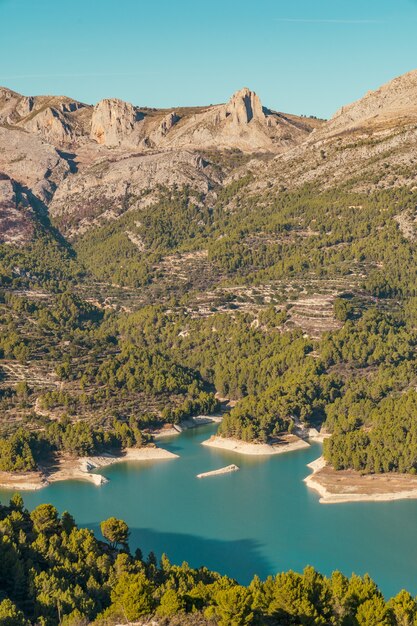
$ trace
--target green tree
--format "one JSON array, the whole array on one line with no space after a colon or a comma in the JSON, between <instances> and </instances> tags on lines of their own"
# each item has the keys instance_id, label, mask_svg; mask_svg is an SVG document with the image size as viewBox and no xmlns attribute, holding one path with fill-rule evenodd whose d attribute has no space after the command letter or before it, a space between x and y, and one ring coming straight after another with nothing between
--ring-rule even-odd
<instances>
[{"instance_id":1,"label":"green tree","mask_svg":"<svg viewBox=\"0 0 417 626\"><path fill-rule=\"evenodd\" d=\"M179 614L184 611L185 607L185 602L181 597L175 589L169 589L165 591L161 598L160 603L157 609L157 614L163 617L171 617L175 615Z\"/></svg>"},{"instance_id":2,"label":"green tree","mask_svg":"<svg viewBox=\"0 0 417 626\"><path fill-rule=\"evenodd\" d=\"M219 591L215 596L216 606L215 611L218 618L218 622L219 626L246 626L253 623L254 614L251 609L252 603L252 595L248 589L238 585L231 587L231 588Z\"/></svg>"},{"instance_id":3,"label":"green tree","mask_svg":"<svg viewBox=\"0 0 417 626\"><path fill-rule=\"evenodd\" d=\"M100 524L100 528L103 536L110 544L112 548L116 548L119 544L126 548L128 539L130 532L128 527L125 522L114 517L111 517L104 521Z\"/></svg>"},{"instance_id":4,"label":"green tree","mask_svg":"<svg viewBox=\"0 0 417 626\"><path fill-rule=\"evenodd\" d=\"M119 614L129 621L134 621L143 616L151 614L154 606L153 595L154 588L152 584L146 577L144 573L133 574L123 573L119 578L111 593L112 606L110 608L110 613Z\"/></svg>"},{"instance_id":5,"label":"green tree","mask_svg":"<svg viewBox=\"0 0 417 626\"><path fill-rule=\"evenodd\" d=\"M16 493L11 497L10 502L10 508L16 511L18 511L22 512L24 507L24 502L22 496L18 493Z\"/></svg>"},{"instance_id":6,"label":"green tree","mask_svg":"<svg viewBox=\"0 0 417 626\"><path fill-rule=\"evenodd\" d=\"M396 626L415 626L417 619L417 602L407 591L403 590L388 602L388 606L391 610L395 619Z\"/></svg>"},{"instance_id":7,"label":"green tree","mask_svg":"<svg viewBox=\"0 0 417 626\"><path fill-rule=\"evenodd\" d=\"M61 523L62 527L67 534L69 534L76 526L74 518L68 511L64 511L62 514L61 519Z\"/></svg>"},{"instance_id":8,"label":"green tree","mask_svg":"<svg viewBox=\"0 0 417 626\"><path fill-rule=\"evenodd\" d=\"M374 595L368 600L367 600L359 606L356 615L356 619L359 626L391 626L392 623L389 610L381 595Z\"/></svg>"},{"instance_id":9,"label":"green tree","mask_svg":"<svg viewBox=\"0 0 417 626\"><path fill-rule=\"evenodd\" d=\"M35 531L39 533L52 534L57 530L58 524L58 513L56 509L53 505L49 504L41 504L32 511L30 515Z\"/></svg>"},{"instance_id":10,"label":"green tree","mask_svg":"<svg viewBox=\"0 0 417 626\"><path fill-rule=\"evenodd\" d=\"M25 626L29 624L28 620L25 619L24 615L16 606L10 599L4 599L0 604L0 626Z\"/></svg>"}]
</instances>

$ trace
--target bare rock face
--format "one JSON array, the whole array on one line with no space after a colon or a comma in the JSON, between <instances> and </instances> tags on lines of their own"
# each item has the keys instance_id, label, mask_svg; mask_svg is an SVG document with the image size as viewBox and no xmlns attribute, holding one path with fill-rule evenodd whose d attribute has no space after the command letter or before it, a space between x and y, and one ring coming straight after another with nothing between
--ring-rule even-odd
<instances>
[{"instance_id":1,"label":"bare rock face","mask_svg":"<svg viewBox=\"0 0 417 626\"><path fill-rule=\"evenodd\" d=\"M46 96L26 97L5 88L0 88L0 124L12 129L23 129L30 133L37 134L51 144L57 146L66 146L80 140L85 133L85 126L91 107L65 97Z\"/></svg>"},{"instance_id":2,"label":"bare rock face","mask_svg":"<svg viewBox=\"0 0 417 626\"><path fill-rule=\"evenodd\" d=\"M180 124L169 133L164 142L164 146L199 149L204 148L231 149L238 149L248 152L264 151L279 152L286 150L303 141L313 129L313 125L309 124L307 120L288 115L280 114L264 109L258 96L248 88L244 88L233 95L228 103L209 107L205 109L200 109L193 114L182 118Z\"/></svg>"},{"instance_id":3,"label":"bare rock face","mask_svg":"<svg viewBox=\"0 0 417 626\"><path fill-rule=\"evenodd\" d=\"M4 87L0 87L0 123L3 124L7 123L11 123L11 117L15 112L16 108L20 105L20 103L24 98L19 94L11 90ZM18 118L21 116L17 116Z\"/></svg>"},{"instance_id":4,"label":"bare rock face","mask_svg":"<svg viewBox=\"0 0 417 626\"><path fill-rule=\"evenodd\" d=\"M19 184L22 188L31 190L41 203L48 203L52 197L56 189L62 181L70 172L70 167L67 161L60 156L55 148L44 141L38 136L20 129L16 130L0 127L0 170Z\"/></svg>"},{"instance_id":5,"label":"bare rock face","mask_svg":"<svg viewBox=\"0 0 417 626\"><path fill-rule=\"evenodd\" d=\"M102 145L111 147L120 146L124 144L135 143L131 137L135 126L136 118L136 113L134 107L129 103L116 99L104 99L97 104L94 108L92 116L90 137Z\"/></svg>"},{"instance_id":6,"label":"bare rock face","mask_svg":"<svg viewBox=\"0 0 417 626\"><path fill-rule=\"evenodd\" d=\"M266 117L260 100L256 93L244 87L243 89L235 93L230 100L225 111L226 117L231 116L231 122L238 125L242 125L249 124L253 119L261 123L265 122Z\"/></svg>"},{"instance_id":7,"label":"bare rock face","mask_svg":"<svg viewBox=\"0 0 417 626\"><path fill-rule=\"evenodd\" d=\"M15 109L15 113L18 117L18 119L25 117L31 113L34 107L35 98L31 96L32 97L23 97L17 104ZM9 118L12 123L13 118Z\"/></svg>"},{"instance_id":8,"label":"bare rock face","mask_svg":"<svg viewBox=\"0 0 417 626\"><path fill-rule=\"evenodd\" d=\"M173 129L180 119L180 118L174 110L165 115L155 128L155 126L153 126L154 129L149 131L149 135L146 135L146 130L144 127L144 135L142 139L141 145L146 148L147 147L163 147L165 138L172 129Z\"/></svg>"},{"instance_id":9,"label":"bare rock face","mask_svg":"<svg viewBox=\"0 0 417 626\"><path fill-rule=\"evenodd\" d=\"M159 126L158 131L161 137L165 137L168 133L180 119L176 112L171 112L166 116L165 116Z\"/></svg>"},{"instance_id":10,"label":"bare rock face","mask_svg":"<svg viewBox=\"0 0 417 626\"><path fill-rule=\"evenodd\" d=\"M401 125L412 123L417 119L417 69L394 79L376 90L368 92L362 99L341 108L323 128L323 133L338 133L362 128L379 129L389 128L394 123Z\"/></svg>"},{"instance_id":11,"label":"bare rock face","mask_svg":"<svg viewBox=\"0 0 417 626\"><path fill-rule=\"evenodd\" d=\"M62 113L55 109L48 107L34 116L28 116L28 120L21 123L24 128L30 132L35 133L43 137L49 143L59 145L71 143L75 140L75 134L71 126L66 120Z\"/></svg>"},{"instance_id":12,"label":"bare rock face","mask_svg":"<svg viewBox=\"0 0 417 626\"><path fill-rule=\"evenodd\" d=\"M34 226L32 212L24 195L19 191L17 183L5 174L0 171L0 244L23 245L31 240L34 230Z\"/></svg>"}]
</instances>

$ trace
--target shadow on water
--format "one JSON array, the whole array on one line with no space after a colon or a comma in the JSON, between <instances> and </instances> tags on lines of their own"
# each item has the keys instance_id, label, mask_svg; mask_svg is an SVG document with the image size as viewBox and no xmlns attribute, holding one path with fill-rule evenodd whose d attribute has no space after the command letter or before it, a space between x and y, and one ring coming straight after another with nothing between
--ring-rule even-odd
<instances>
[{"instance_id":1,"label":"shadow on water","mask_svg":"<svg viewBox=\"0 0 417 626\"><path fill-rule=\"evenodd\" d=\"M155 531L148 528L131 528L129 543L132 552L140 547L145 559L150 551L154 552L158 559L166 552L171 562L178 565L185 561L192 567L196 568L203 566L236 579L243 584L248 584L256 573L262 578L266 578L273 570L273 566L262 553L262 545L253 539L225 540L206 538L188 534ZM102 538L99 526L95 523L84 524L82 525L93 530L97 537ZM223 564L219 572L219 563Z\"/></svg>"}]
</instances>

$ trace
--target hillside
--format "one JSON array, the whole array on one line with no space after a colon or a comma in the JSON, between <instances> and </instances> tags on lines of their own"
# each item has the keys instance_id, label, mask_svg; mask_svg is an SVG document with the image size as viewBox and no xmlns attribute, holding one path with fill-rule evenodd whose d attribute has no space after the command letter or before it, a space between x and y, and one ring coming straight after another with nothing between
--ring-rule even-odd
<instances>
[{"instance_id":1,"label":"hillside","mask_svg":"<svg viewBox=\"0 0 417 626\"><path fill-rule=\"evenodd\" d=\"M0 98L0 258L2 334L0 344L1 427L6 468L18 469L25 448L24 468L35 468L43 454L82 453L148 442L155 428L219 408L218 397L237 405L223 419L221 435L266 442L283 432L313 426L333 432L326 454L334 466L368 472L417 471L417 454L414 442L417 267L415 261L417 189L415 103L416 72L399 78L344 109L327 122L269 111L249 88L235 93L227 104L167 110L144 109L112 98L92 106L61 97L25 97L2 88ZM393 402L403 424L390 422Z\"/></svg>"}]
</instances>

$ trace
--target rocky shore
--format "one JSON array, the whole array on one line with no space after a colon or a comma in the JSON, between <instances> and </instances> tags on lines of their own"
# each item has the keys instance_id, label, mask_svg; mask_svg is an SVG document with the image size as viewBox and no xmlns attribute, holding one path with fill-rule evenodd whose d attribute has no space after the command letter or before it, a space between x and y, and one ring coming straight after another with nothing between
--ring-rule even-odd
<instances>
[{"instance_id":1,"label":"rocky shore","mask_svg":"<svg viewBox=\"0 0 417 626\"><path fill-rule=\"evenodd\" d=\"M222 420L222 414L215 414L213 415L203 415L195 416L183 421L179 424L164 425L163 427L151 433L154 439L159 439L178 435L187 430L201 426L214 423L220 423Z\"/></svg>"},{"instance_id":2,"label":"rocky shore","mask_svg":"<svg viewBox=\"0 0 417 626\"><path fill-rule=\"evenodd\" d=\"M237 439L220 437L215 435L206 440L201 444L209 447L231 451L244 455L263 456L269 456L302 449L310 447L308 443L297 436L288 434L281 437L279 441L272 444L252 443L248 443Z\"/></svg>"},{"instance_id":3,"label":"rocky shore","mask_svg":"<svg viewBox=\"0 0 417 626\"><path fill-rule=\"evenodd\" d=\"M117 455L106 454L95 456L76 458L63 455L59 457L53 465L43 467L37 472L16 473L0 472L0 488L8 490L25 491L38 490L54 482L69 480L80 480L89 482L97 486L104 484L109 481L99 473L93 473L95 470L123 462L140 462L166 460L178 458L178 456L162 448L154 447L145 447L141 448L130 448Z\"/></svg>"}]
</instances>

